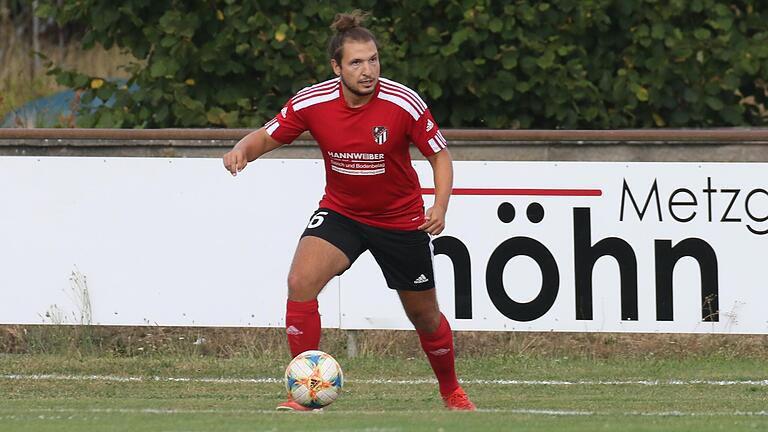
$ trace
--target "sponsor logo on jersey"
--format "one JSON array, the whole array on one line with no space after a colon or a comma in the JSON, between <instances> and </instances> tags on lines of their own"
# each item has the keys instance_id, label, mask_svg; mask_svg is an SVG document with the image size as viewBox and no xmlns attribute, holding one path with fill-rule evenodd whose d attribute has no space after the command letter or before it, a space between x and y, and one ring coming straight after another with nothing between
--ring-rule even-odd
<instances>
[{"instance_id":1,"label":"sponsor logo on jersey","mask_svg":"<svg viewBox=\"0 0 768 432\"><path fill-rule=\"evenodd\" d=\"M376 161L384 159L384 153L371 153L349 152L341 152L327 151L328 155L332 158L339 159L347 159L370 160L376 160Z\"/></svg>"},{"instance_id":2,"label":"sponsor logo on jersey","mask_svg":"<svg viewBox=\"0 0 768 432\"><path fill-rule=\"evenodd\" d=\"M434 123L429 119L427 119L426 126L426 132L428 132L434 127Z\"/></svg>"},{"instance_id":3,"label":"sponsor logo on jersey","mask_svg":"<svg viewBox=\"0 0 768 432\"><path fill-rule=\"evenodd\" d=\"M425 283L429 281L429 279L423 274L421 274L417 279L413 281L413 283L418 284Z\"/></svg>"},{"instance_id":4,"label":"sponsor logo on jersey","mask_svg":"<svg viewBox=\"0 0 768 432\"><path fill-rule=\"evenodd\" d=\"M450 349L446 348L442 348L432 351L429 352L429 353L436 356L441 356L449 353L450 351Z\"/></svg>"},{"instance_id":5,"label":"sponsor logo on jersey","mask_svg":"<svg viewBox=\"0 0 768 432\"><path fill-rule=\"evenodd\" d=\"M377 126L373 127L373 135L374 139L377 144L381 145L385 143L387 139L387 128L383 126Z\"/></svg>"},{"instance_id":6,"label":"sponsor logo on jersey","mask_svg":"<svg viewBox=\"0 0 768 432\"><path fill-rule=\"evenodd\" d=\"M338 152L328 151L329 160L332 170L339 173L349 175L377 175L385 173L386 162L383 153Z\"/></svg>"},{"instance_id":7,"label":"sponsor logo on jersey","mask_svg":"<svg viewBox=\"0 0 768 432\"><path fill-rule=\"evenodd\" d=\"M281 112L281 114L284 119L287 118L287 107L283 107L280 112Z\"/></svg>"}]
</instances>

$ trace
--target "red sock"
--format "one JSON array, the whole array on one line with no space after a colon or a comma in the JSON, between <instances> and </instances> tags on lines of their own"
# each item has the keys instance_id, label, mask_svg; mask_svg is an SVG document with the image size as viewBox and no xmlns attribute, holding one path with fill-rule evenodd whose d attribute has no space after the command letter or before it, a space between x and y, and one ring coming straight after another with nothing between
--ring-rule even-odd
<instances>
[{"instance_id":1,"label":"red sock","mask_svg":"<svg viewBox=\"0 0 768 432\"><path fill-rule=\"evenodd\" d=\"M302 302L297 302L288 300L286 314L286 330L290 349L293 358L304 351L318 349L321 333L321 323L317 300Z\"/></svg>"},{"instance_id":2,"label":"red sock","mask_svg":"<svg viewBox=\"0 0 768 432\"><path fill-rule=\"evenodd\" d=\"M423 349L427 356L433 370L439 383L440 393L444 396L448 396L460 386L456 376L454 361L454 349L452 333L450 326L444 315L441 314L441 321L437 330L432 333L428 333L417 331Z\"/></svg>"}]
</instances>

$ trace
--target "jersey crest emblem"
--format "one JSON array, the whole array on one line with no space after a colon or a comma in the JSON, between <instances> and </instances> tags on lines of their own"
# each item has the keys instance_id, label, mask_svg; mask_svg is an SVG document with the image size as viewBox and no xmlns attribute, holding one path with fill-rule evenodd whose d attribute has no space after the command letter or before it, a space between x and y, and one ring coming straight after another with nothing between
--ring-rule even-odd
<instances>
[{"instance_id":1,"label":"jersey crest emblem","mask_svg":"<svg viewBox=\"0 0 768 432\"><path fill-rule=\"evenodd\" d=\"M374 139L377 144L381 145L385 143L387 139L387 128L383 126L377 126L373 127L373 135Z\"/></svg>"}]
</instances>

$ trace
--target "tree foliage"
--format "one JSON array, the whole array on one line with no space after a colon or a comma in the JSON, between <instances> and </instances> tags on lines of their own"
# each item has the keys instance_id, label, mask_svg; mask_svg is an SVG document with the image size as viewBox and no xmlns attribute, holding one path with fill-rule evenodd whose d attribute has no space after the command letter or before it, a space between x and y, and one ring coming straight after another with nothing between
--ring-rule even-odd
<instances>
[{"instance_id":1,"label":"tree foliage","mask_svg":"<svg viewBox=\"0 0 768 432\"><path fill-rule=\"evenodd\" d=\"M120 2L88 0L41 0L38 15L87 26L83 47L119 45L139 60L126 67L132 77L125 84L54 67L50 70L62 84L84 90L84 107L95 97L110 103L81 111L78 125L88 127L257 127L267 120L299 89L332 76L325 50L331 32L328 27L336 12L359 8L373 13L367 24L380 40L383 75L417 89L428 102L438 122L447 127L554 128L708 127L738 125L765 125L768 121L768 12L759 0L581 0L495 2L491 0L336 1L333 5L319 1L261 0L253 3L230 0L124 0Z\"/></svg>"}]
</instances>

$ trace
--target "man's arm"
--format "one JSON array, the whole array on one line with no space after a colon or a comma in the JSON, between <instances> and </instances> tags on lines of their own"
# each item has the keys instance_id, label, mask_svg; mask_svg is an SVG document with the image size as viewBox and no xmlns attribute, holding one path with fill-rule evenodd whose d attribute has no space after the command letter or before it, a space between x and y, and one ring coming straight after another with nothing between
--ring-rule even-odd
<instances>
[{"instance_id":1,"label":"man's arm","mask_svg":"<svg viewBox=\"0 0 768 432\"><path fill-rule=\"evenodd\" d=\"M235 177L238 172L243 170L248 163L260 157L264 154L283 145L267 134L265 128L263 127L250 133L244 137L228 152L223 157L223 162L226 169Z\"/></svg>"},{"instance_id":2,"label":"man's arm","mask_svg":"<svg viewBox=\"0 0 768 432\"><path fill-rule=\"evenodd\" d=\"M447 148L427 157L432 167L435 187L435 198L433 206L426 211L425 217L426 221L418 228L430 234L435 235L440 234L445 227L445 216L452 190L453 182L453 174L452 159Z\"/></svg>"}]
</instances>

